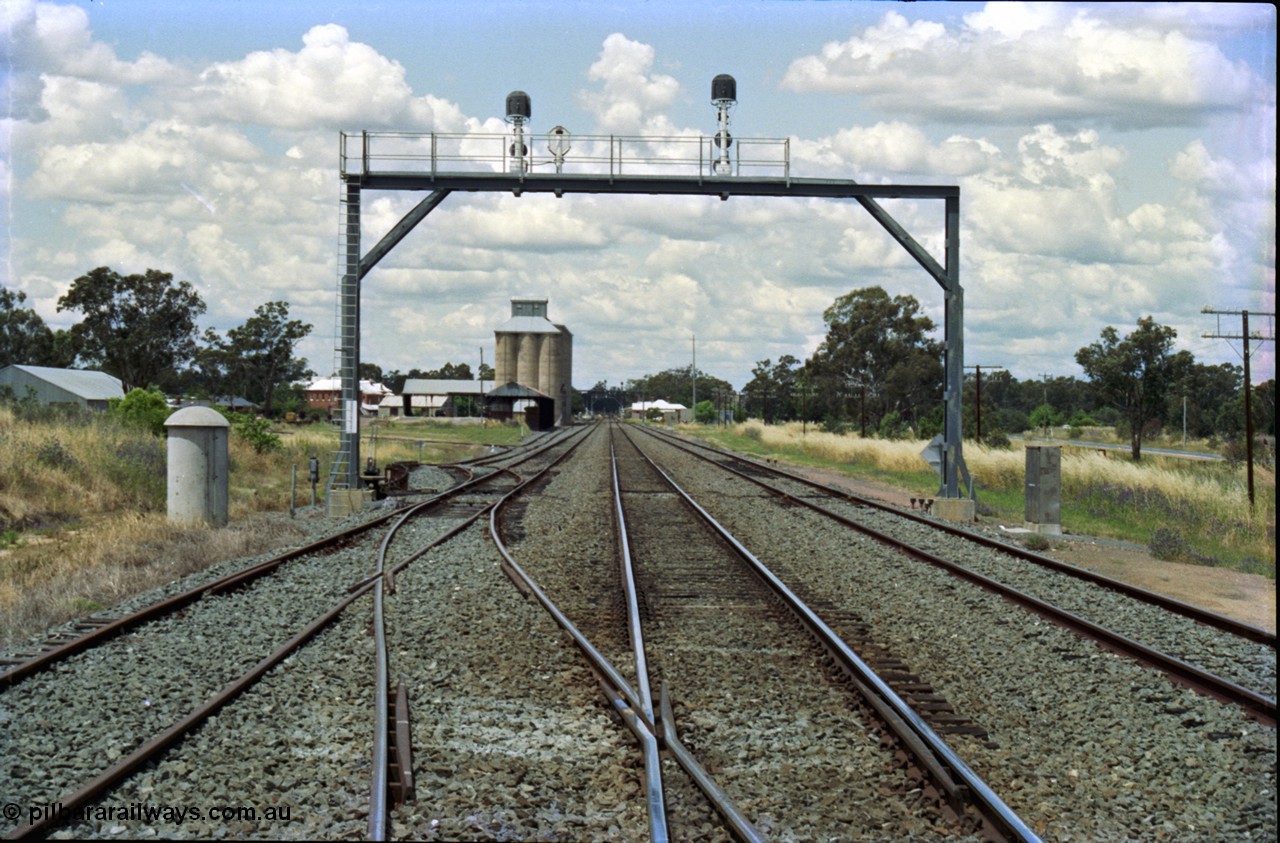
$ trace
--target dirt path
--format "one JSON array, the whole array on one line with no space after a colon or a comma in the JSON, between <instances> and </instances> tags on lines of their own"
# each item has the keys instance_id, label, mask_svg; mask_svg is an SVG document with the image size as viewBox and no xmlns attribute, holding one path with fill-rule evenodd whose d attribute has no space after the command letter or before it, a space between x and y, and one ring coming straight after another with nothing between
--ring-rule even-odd
<instances>
[{"instance_id":1,"label":"dirt path","mask_svg":"<svg viewBox=\"0 0 1280 843\"><path fill-rule=\"evenodd\" d=\"M1272 631L1276 631L1276 582L1264 576L1183 563L1157 560L1138 545L1073 536L1069 538L1053 539L1047 555L1105 575ZM842 475L790 466L789 468L819 481L906 508L910 506L910 495L880 483L855 480Z\"/></svg>"}]
</instances>

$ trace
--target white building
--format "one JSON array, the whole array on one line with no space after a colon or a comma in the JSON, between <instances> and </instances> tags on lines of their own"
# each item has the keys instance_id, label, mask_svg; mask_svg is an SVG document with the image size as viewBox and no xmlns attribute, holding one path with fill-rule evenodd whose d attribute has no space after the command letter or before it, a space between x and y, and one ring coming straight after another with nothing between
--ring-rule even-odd
<instances>
[{"instance_id":1,"label":"white building","mask_svg":"<svg viewBox=\"0 0 1280 843\"><path fill-rule=\"evenodd\" d=\"M692 416L689 410L683 405L676 403L671 403L660 399L653 401L633 402L628 409L628 417L642 419L647 417L650 410L655 410L661 413L664 422L673 423L688 421L692 420Z\"/></svg>"}]
</instances>

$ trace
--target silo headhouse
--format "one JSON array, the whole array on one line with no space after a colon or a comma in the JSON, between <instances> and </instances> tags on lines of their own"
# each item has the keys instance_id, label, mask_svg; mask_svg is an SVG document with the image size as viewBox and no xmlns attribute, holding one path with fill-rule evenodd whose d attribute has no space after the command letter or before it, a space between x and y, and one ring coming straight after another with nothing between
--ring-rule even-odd
<instances>
[{"instance_id":1,"label":"silo headhouse","mask_svg":"<svg viewBox=\"0 0 1280 843\"><path fill-rule=\"evenodd\" d=\"M554 425L568 425L572 423L571 381L572 377L572 334L565 326L552 323L547 316L548 299L511 299L511 318L495 330L495 383L501 386L514 383L538 393L555 403L551 416Z\"/></svg>"}]
</instances>

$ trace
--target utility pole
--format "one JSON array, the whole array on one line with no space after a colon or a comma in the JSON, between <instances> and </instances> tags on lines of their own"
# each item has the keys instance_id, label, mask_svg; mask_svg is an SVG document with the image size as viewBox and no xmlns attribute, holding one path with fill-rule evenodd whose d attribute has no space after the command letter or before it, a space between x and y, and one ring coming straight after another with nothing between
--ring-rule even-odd
<instances>
[{"instance_id":1,"label":"utility pole","mask_svg":"<svg viewBox=\"0 0 1280 843\"><path fill-rule=\"evenodd\" d=\"M981 374L983 365L964 366L976 370L975 391L976 424L976 441L981 442L982 438L981 411L982 407L981 390ZM987 365L986 368L991 369L1003 369L1006 367L1001 366Z\"/></svg>"},{"instance_id":2,"label":"utility pole","mask_svg":"<svg viewBox=\"0 0 1280 843\"><path fill-rule=\"evenodd\" d=\"M1242 341L1242 349L1244 384L1244 402L1248 496L1251 510L1255 509L1255 490L1253 464L1253 424L1251 408L1251 379L1250 362L1252 341L1274 341L1274 324L1271 322L1271 336L1265 336L1260 332L1249 333L1249 310L1234 311L1215 310L1207 306L1202 309L1202 313L1218 316L1216 333L1201 335L1206 338L1238 339ZM1242 320L1241 332L1237 335L1222 333L1221 320L1222 315L1240 315ZM1263 316L1273 321L1275 312L1255 312L1254 316Z\"/></svg>"},{"instance_id":3,"label":"utility pole","mask_svg":"<svg viewBox=\"0 0 1280 843\"><path fill-rule=\"evenodd\" d=\"M692 405L691 410L694 415L694 420L696 423L697 389L696 348L696 334L691 334L692 359L691 366L692 388Z\"/></svg>"},{"instance_id":4,"label":"utility pole","mask_svg":"<svg viewBox=\"0 0 1280 843\"><path fill-rule=\"evenodd\" d=\"M1043 378L1043 397L1042 406L1049 406L1048 397L1047 398L1048 382L1050 377L1050 373L1041 373L1041 377ZM1046 437L1052 438L1050 432L1052 426L1046 423L1045 428Z\"/></svg>"}]
</instances>

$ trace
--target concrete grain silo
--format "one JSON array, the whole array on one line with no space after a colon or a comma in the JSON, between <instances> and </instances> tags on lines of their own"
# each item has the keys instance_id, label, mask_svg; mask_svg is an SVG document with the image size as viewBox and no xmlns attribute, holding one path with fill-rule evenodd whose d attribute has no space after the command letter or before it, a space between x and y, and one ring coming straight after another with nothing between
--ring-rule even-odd
<instances>
[{"instance_id":1,"label":"concrete grain silo","mask_svg":"<svg viewBox=\"0 0 1280 843\"><path fill-rule=\"evenodd\" d=\"M512 299L511 304L511 319L495 330L495 384L500 386L512 383L534 390L554 402L553 423L559 425L571 425L572 334L562 325L554 324L547 319L547 299Z\"/></svg>"}]
</instances>

